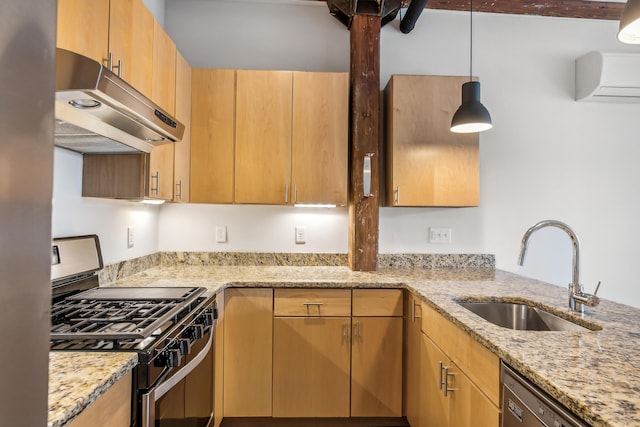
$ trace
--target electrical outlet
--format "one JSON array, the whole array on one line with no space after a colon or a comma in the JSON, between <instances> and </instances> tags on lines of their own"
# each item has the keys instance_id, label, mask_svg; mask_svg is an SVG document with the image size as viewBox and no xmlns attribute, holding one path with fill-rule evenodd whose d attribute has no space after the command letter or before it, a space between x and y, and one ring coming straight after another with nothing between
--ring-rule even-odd
<instances>
[{"instance_id":1,"label":"electrical outlet","mask_svg":"<svg viewBox=\"0 0 640 427\"><path fill-rule=\"evenodd\" d=\"M226 226L216 226L215 233L216 233L215 238L217 243L226 243L227 241L227 231Z\"/></svg>"},{"instance_id":2,"label":"electrical outlet","mask_svg":"<svg viewBox=\"0 0 640 427\"><path fill-rule=\"evenodd\" d=\"M127 247L131 248L132 247L134 246L134 227L132 226L128 226L127 229Z\"/></svg>"},{"instance_id":3,"label":"electrical outlet","mask_svg":"<svg viewBox=\"0 0 640 427\"><path fill-rule=\"evenodd\" d=\"M298 244L305 244L306 242L306 227L304 226L296 226L295 229L295 243Z\"/></svg>"},{"instance_id":4,"label":"electrical outlet","mask_svg":"<svg viewBox=\"0 0 640 427\"><path fill-rule=\"evenodd\" d=\"M429 234L428 239L429 243L440 244L451 244L451 228L433 227L429 227Z\"/></svg>"}]
</instances>

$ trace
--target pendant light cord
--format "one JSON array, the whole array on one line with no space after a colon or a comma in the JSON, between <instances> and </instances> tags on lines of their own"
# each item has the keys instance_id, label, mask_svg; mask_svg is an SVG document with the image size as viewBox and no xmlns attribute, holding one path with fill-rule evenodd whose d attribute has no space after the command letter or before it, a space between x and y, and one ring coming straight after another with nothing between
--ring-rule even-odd
<instances>
[{"instance_id":1,"label":"pendant light cord","mask_svg":"<svg viewBox=\"0 0 640 427\"><path fill-rule=\"evenodd\" d=\"M468 80L472 81L472 72L473 50L473 0L470 0L470 70L469 75L470 73L470 79Z\"/></svg>"}]
</instances>

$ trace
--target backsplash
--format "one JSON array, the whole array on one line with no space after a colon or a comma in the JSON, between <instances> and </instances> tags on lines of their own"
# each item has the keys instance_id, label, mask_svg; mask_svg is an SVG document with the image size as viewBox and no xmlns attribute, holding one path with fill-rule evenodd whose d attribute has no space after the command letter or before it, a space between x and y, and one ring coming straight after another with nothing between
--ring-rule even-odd
<instances>
[{"instance_id":1,"label":"backsplash","mask_svg":"<svg viewBox=\"0 0 640 427\"><path fill-rule=\"evenodd\" d=\"M324 253L319 254L297 253L265 253L243 252L159 252L105 266L99 273L99 280L102 285L108 284L148 269L153 267L196 266L340 266L346 267L348 263L348 255ZM495 256L491 254L378 254L378 267L382 269L387 268L416 268L431 269L454 268L459 269L472 268L495 269Z\"/></svg>"}]
</instances>

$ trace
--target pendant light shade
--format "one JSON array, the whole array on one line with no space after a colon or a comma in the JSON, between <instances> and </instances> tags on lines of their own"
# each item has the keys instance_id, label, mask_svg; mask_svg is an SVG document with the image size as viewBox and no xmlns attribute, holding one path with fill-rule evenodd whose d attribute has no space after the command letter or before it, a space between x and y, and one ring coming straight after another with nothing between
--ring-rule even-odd
<instances>
[{"instance_id":1,"label":"pendant light shade","mask_svg":"<svg viewBox=\"0 0 640 427\"><path fill-rule=\"evenodd\" d=\"M484 131L492 128L491 116L480 100L480 83L472 80L473 50L473 0L470 0L469 4L470 8L470 29L469 82L462 84L462 103L453 116L450 131L457 133L471 133Z\"/></svg>"},{"instance_id":2,"label":"pendant light shade","mask_svg":"<svg viewBox=\"0 0 640 427\"><path fill-rule=\"evenodd\" d=\"M470 81L462 84L462 103L453 116L451 126L451 131L458 133L469 133L478 132L490 129L492 125L491 117L488 111L480 101L480 83L475 81Z\"/></svg>"},{"instance_id":3,"label":"pendant light shade","mask_svg":"<svg viewBox=\"0 0 640 427\"><path fill-rule=\"evenodd\" d=\"M623 11L620 21L618 36L618 40L624 43L633 44L640 44L640 0L628 0Z\"/></svg>"}]
</instances>

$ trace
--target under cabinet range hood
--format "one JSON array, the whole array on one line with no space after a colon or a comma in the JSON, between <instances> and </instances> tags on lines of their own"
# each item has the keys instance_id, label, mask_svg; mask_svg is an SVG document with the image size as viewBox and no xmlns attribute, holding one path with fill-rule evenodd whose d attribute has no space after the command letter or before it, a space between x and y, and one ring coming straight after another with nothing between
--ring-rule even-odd
<instances>
[{"instance_id":1,"label":"under cabinet range hood","mask_svg":"<svg viewBox=\"0 0 640 427\"><path fill-rule=\"evenodd\" d=\"M71 51L58 48L56 55L56 88L55 111L56 116L55 145L82 153L116 153L139 152L149 153L155 145L180 141L184 132L184 125L171 116L103 65L91 59Z\"/></svg>"}]
</instances>

